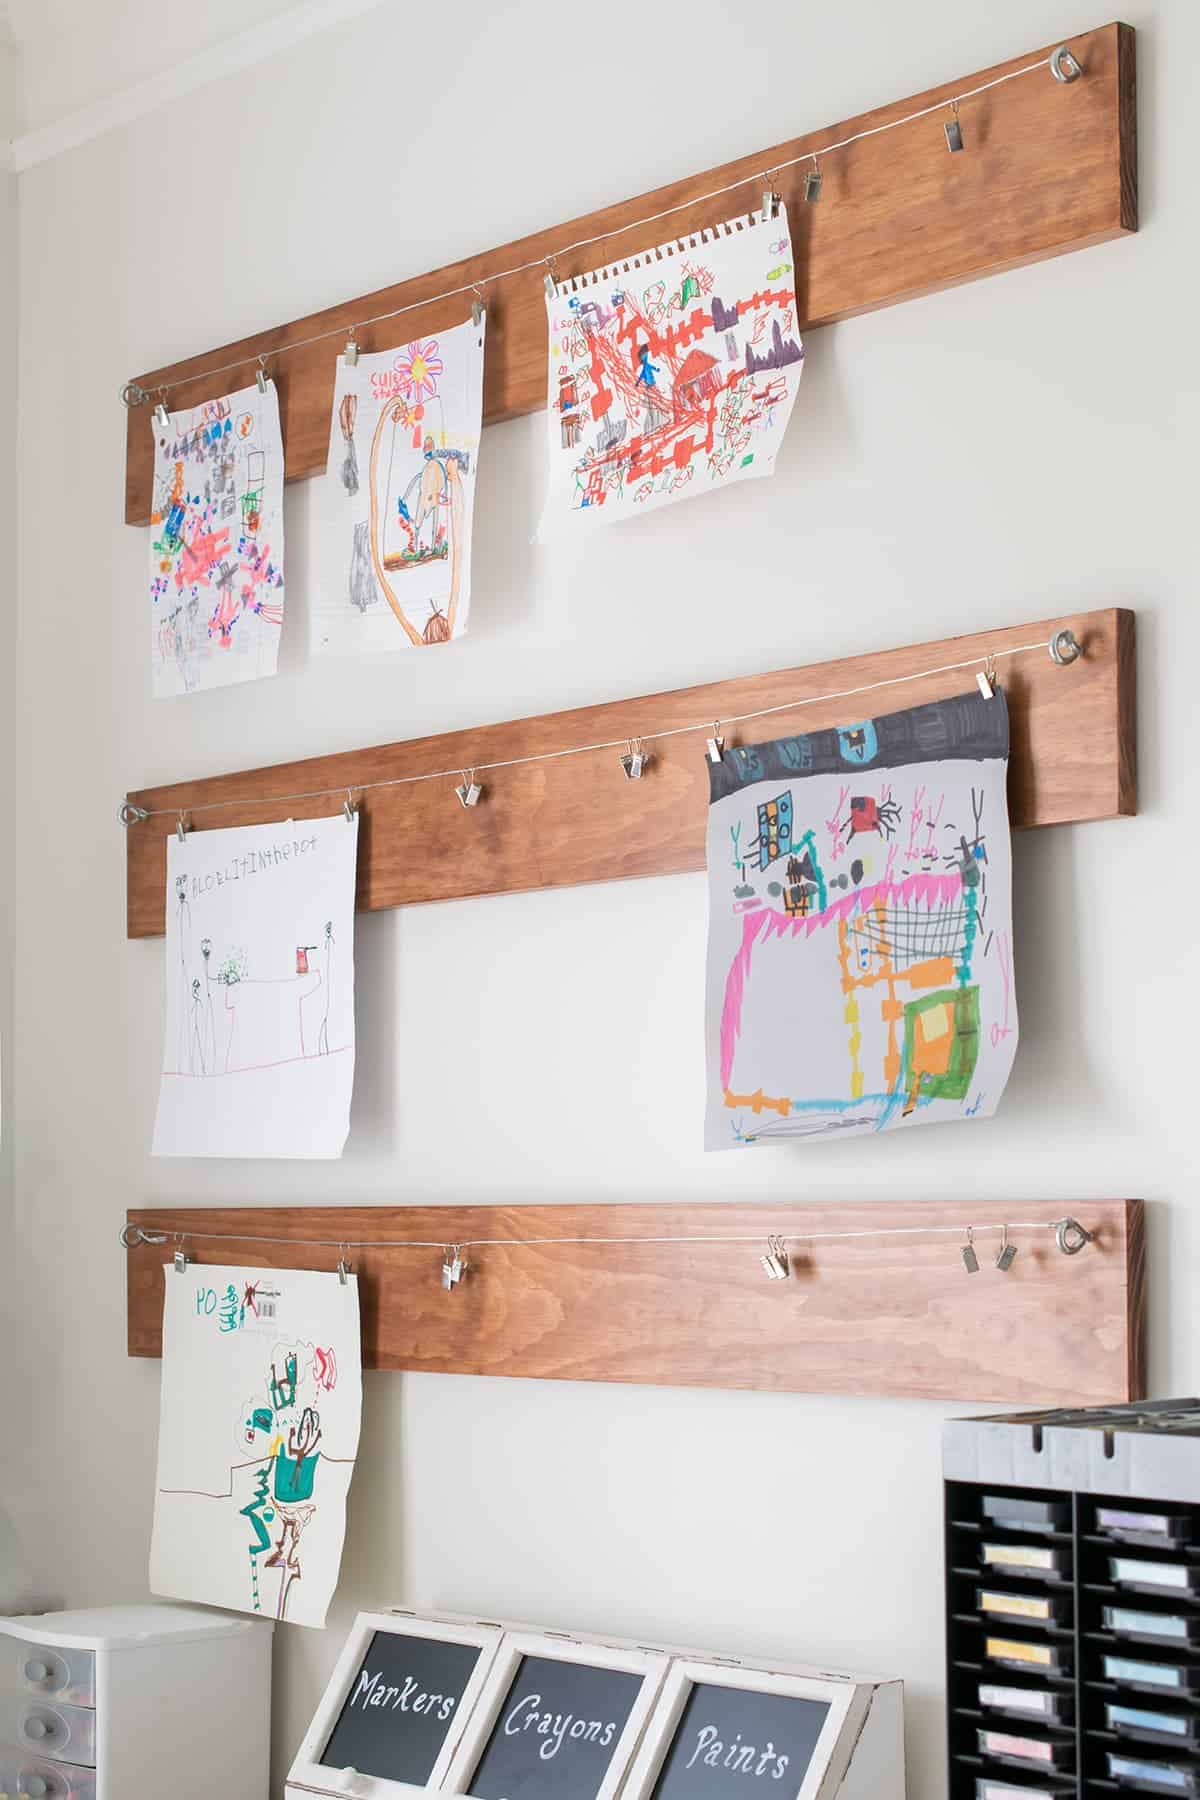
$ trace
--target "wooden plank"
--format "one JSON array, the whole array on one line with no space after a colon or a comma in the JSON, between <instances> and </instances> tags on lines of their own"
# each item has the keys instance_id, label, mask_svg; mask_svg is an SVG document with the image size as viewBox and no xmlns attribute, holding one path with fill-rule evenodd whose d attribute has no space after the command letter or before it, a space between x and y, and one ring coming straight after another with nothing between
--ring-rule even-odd
<instances>
[{"instance_id":1,"label":"wooden plank","mask_svg":"<svg viewBox=\"0 0 1200 1800\"><path fill-rule=\"evenodd\" d=\"M938 117L860 142L829 159L821 204L803 205L803 167L780 171L777 186L791 213L799 318L807 329L1113 238L1137 227L1133 31L1112 23L1070 40L1086 75L1066 86L1043 70L979 96L962 110L967 153L949 158ZM170 403L181 410L246 384L259 354L268 355L279 388L288 479L307 477L325 468L336 354L351 324L424 301L402 316L358 331L363 350L378 351L462 322L471 299L429 300L517 266L557 255L560 277L584 272L758 205L762 172L862 130L870 130L1039 59L1048 47L744 157L486 252L137 377L147 392L164 382L178 383ZM483 416L491 423L537 410L546 404L546 325L541 270L503 280L487 290L489 319ZM151 512L153 439L148 407L132 409L127 420L126 521L145 525ZM634 228L634 222L683 206L658 225ZM737 183L743 190L707 202L697 197ZM279 354L325 331L330 340ZM221 376L205 373L235 362L246 366ZM566 255L564 246L585 240L589 247Z\"/></svg>"},{"instance_id":2,"label":"wooden plank","mask_svg":"<svg viewBox=\"0 0 1200 1800\"><path fill-rule=\"evenodd\" d=\"M349 1252L362 1304L364 1365L368 1368L1051 1405L1114 1402L1142 1397L1142 1202L1079 1201L1073 1211L1097 1240L1074 1258L1060 1254L1050 1234L1012 1231L1020 1253L1007 1276L991 1267L999 1238L977 1237L982 1269L973 1279L963 1269L957 1233L966 1216L962 1202L884 1202L800 1207L733 1204L487 1207L141 1209L128 1212L128 1223L172 1234L166 1246L139 1246L128 1253L128 1345L131 1356L160 1356L164 1266L178 1239L198 1265L172 1280L204 1281L204 1264L244 1264L252 1268L336 1268L340 1243L401 1237L455 1245L481 1238L749 1236L746 1244L508 1244L466 1250L470 1270L459 1289L443 1291L439 1250L390 1247ZM793 1280L767 1281L758 1260L768 1233L879 1231L897 1227L952 1228L954 1235L817 1241L795 1255ZM1064 1212L1062 1202L972 1202L986 1222L1054 1220ZM295 1239L286 1245L203 1241L205 1232Z\"/></svg>"},{"instance_id":3,"label":"wooden plank","mask_svg":"<svg viewBox=\"0 0 1200 1800\"><path fill-rule=\"evenodd\" d=\"M370 911L424 901L702 869L709 786L701 731L656 742L649 771L635 786L624 779L615 750L499 770L485 776L486 797L467 812L451 794L461 769L567 747L641 736L651 744L656 732L902 677L900 684L860 698L825 700L728 733L732 741L753 742L791 731L817 729L971 689L972 669L922 677L913 673L1002 653L1011 646L1046 640L1060 626L1073 629L1086 654L1069 667L1057 667L1042 648L999 663L1011 713L1010 816L1017 827L1098 819L1135 812L1134 614L1111 609L1052 620L357 751L138 791L129 800L159 814L127 831L127 927L130 938L161 935L165 928L166 843L181 811L198 827L252 824L337 813L349 788L447 769L449 778L365 792L362 797L357 907ZM297 803L278 797L321 790L330 797ZM197 809L227 800L236 804L205 813Z\"/></svg>"}]
</instances>

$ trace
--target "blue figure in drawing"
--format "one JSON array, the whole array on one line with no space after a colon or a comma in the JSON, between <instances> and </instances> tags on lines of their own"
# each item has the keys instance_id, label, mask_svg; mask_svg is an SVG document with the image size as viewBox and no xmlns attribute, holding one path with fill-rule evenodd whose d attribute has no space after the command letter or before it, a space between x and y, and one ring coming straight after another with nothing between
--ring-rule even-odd
<instances>
[{"instance_id":1,"label":"blue figure in drawing","mask_svg":"<svg viewBox=\"0 0 1200 1800\"><path fill-rule=\"evenodd\" d=\"M648 344L644 344L639 347L638 354L639 366L637 376L637 383L648 388L654 388L657 384L657 378L659 371L659 365L653 364L650 360L650 350Z\"/></svg>"}]
</instances>

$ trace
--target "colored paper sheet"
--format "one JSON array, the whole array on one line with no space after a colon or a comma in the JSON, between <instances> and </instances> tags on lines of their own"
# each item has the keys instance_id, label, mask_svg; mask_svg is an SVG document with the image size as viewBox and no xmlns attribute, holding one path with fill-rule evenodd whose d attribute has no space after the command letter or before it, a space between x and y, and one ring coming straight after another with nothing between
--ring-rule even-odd
<instances>
[{"instance_id":1,"label":"colored paper sheet","mask_svg":"<svg viewBox=\"0 0 1200 1800\"><path fill-rule=\"evenodd\" d=\"M1006 799L1008 716L1004 696L975 693L831 729L727 750L711 774L707 851L710 899L706 1016L708 1071L706 1147L715 1149L777 1140L904 1130L923 1123L992 1115L1001 1099L1017 1046L1017 1012L1013 986L1010 841Z\"/></svg>"},{"instance_id":2,"label":"colored paper sheet","mask_svg":"<svg viewBox=\"0 0 1200 1800\"><path fill-rule=\"evenodd\" d=\"M471 547L475 483L481 434L485 319L412 341L401 348L359 357L355 365L338 358L326 480L318 497L321 577L313 604L313 649L355 653L437 645L462 635L467 629L471 590Z\"/></svg>"},{"instance_id":3,"label":"colored paper sheet","mask_svg":"<svg viewBox=\"0 0 1200 1800\"><path fill-rule=\"evenodd\" d=\"M612 521L749 478L772 475L803 371L803 346L798 332L791 244L786 212L755 213L561 283L548 298L548 484L539 537L545 540L588 521Z\"/></svg>"},{"instance_id":4,"label":"colored paper sheet","mask_svg":"<svg viewBox=\"0 0 1200 1800\"><path fill-rule=\"evenodd\" d=\"M166 1042L152 1153L163 1156L332 1158L340 1156L347 1136L354 1069L354 910L358 823L339 814L330 818L190 833L167 840Z\"/></svg>"},{"instance_id":5,"label":"colored paper sheet","mask_svg":"<svg viewBox=\"0 0 1200 1800\"><path fill-rule=\"evenodd\" d=\"M263 393L256 385L188 411L171 413L165 426L152 425L155 438L154 496L151 523L150 622L154 695L178 695L275 675L284 608L283 450L276 388L268 379Z\"/></svg>"},{"instance_id":6,"label":"colored paper sheet","mask_svg":"<svg viewBox=\"0 0 1200 1800\"><path fill-rule=\"evenodd\" d=\"M181 1273L166 1265L160 1424L149 1587L157 1595L321 1627L337 1584L345 1527L346 1500L357 1456L361 1411L361 1347L357 1280L319 1272L194 1264Z\"/></svg>"}]
</instances>

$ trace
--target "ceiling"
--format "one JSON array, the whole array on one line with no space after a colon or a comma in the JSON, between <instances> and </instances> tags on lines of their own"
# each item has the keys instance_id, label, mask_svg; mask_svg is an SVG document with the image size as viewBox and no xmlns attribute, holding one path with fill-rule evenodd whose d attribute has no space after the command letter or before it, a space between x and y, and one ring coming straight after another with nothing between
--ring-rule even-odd
<instances>
[{"instance_id":1,"label":"ceiling","mask_svg":"<svg viewBox=\"0 0 1200 1800\"><path fill-rule=\"evenodd\" d=\"M292 11L307 15L314 9L308 4L296 6L287 0L206 0L202 7L189 0L0 0L0 40L6 15L18 48L18 129L25 132L40 130L71 114L103 102L261 24Z\"/></svg>"}]
</instances>

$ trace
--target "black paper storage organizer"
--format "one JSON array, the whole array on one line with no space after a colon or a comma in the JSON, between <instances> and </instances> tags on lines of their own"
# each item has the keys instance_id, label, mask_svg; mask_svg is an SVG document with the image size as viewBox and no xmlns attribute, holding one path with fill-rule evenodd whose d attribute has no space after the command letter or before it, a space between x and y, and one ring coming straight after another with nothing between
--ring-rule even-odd
<instances>
[{"instance_id":1,"label":"black paper storage organizer","mask_svg":"<svg viewBox=\"0 0 1200 1800\"><path fill-rule=\"evenodd\" d=\"M951 1422L944 1445L949 1800L983 1800L984 1795L1081 1800L1167 1794L1200 1796L1200 1400ZM996 1654L1002 1646L1015 1646L1011 1661Z\"/></svg>"}]
</instances>

